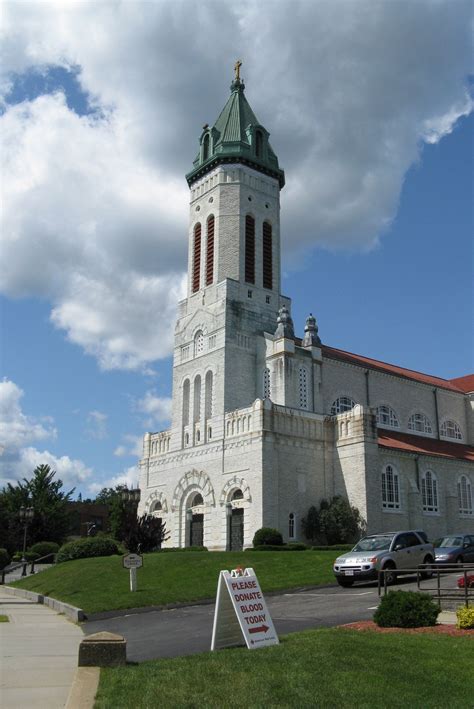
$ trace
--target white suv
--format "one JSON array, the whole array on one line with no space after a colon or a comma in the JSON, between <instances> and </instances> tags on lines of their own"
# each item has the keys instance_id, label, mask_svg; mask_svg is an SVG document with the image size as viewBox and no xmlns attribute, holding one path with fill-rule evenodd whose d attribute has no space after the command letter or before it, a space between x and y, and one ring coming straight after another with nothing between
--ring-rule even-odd
<instances>
[{"instance_id":1,"label":"white suv","mask_svg":"<svg viewBox=\"0 0 474 709\"><path fill-rule=\"evenodd\" d=\"M424 532L417 530L415 531L401 531L367 536L360 540L351 551L337 558L334 563L333 570L339 585L346 587L350 586L357 580L367 580L376 579L380 571L384 570L387 584L393 584L397 577L397 572L406 569L415 569L422 564L432 564L434 560L434 549L432 544L428 542ZM430 568L425 568L422 573L423 577L431 576Z\"/></svg>"}]
</instances>

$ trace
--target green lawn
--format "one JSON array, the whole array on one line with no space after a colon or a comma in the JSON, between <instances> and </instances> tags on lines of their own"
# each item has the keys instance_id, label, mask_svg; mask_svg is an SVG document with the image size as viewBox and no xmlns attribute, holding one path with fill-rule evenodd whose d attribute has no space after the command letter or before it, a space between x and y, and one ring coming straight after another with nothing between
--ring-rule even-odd
<instances>
[{"instance_id":1,"label":"green lawn","mask_svg":"<svg viewBox=\"0 0 474 709\"><path fill-rule=\"evenodd\" d=\"M7 622L9 622L9 617L7 615L1 614L0 615L0 623Z\"/></svg>"},{"instance_id":2,"label":"green lawn","mask_svg":"<svg viewBox=\"0 0 474 709\"><path fill-rule=\"evenodd\" d=\"M227 707L265 708L270 707L344 707L362 709L395 707L417 709L472 706L474 679L474 653L471 638L430 635L381 634L340 629L323 629L284 636L280 645L253 651L242 648L173 659L155 660L124 668L103 669L94 709L149 709L159 706L170 708Z\"/></svg>"},{"instance_id":3,"label":"green lawn","mask_svg":"<svg viewBox=\"0 0 474 709\"><path fill-rule=\"evenodd\" d=\"M215 597L219 572L223 569L231 569L240 565L254 568L264 591L334 583L332 564L338 552L332 551L301 551L295 552L183 552L144 555L144 566L137 572L138 590L132 594L129 590L129 572L122 568L122 558L117 556L85 559L65 562L40 573L18 581L13 584L69 603L83 609L86 613L180 602L188 602Z\"/></svg>"}]
</instances>

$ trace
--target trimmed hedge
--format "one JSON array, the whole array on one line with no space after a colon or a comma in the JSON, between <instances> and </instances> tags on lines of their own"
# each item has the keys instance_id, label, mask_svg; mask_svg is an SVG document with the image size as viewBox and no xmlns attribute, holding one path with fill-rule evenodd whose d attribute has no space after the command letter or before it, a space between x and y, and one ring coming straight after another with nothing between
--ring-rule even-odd
<instances>
[{"instance_id":1,"label":"trimmed hedge","mask_svg":"<svg viewBox=\"0 0 474 709\"><path fill-rule=\"evenodd\" d=\"M8 552L5 548L0 548L0 570L4 569L10 562L10 556Z\"/></svg>"},{"instance_id":2,"label":"trimmed hedge","mask_svg":"<svg viewBox=\"0 0 474 709\"><path fill-rule=\"evenodd\" d=\"M60 548L56 559L57 563L83 558L107 556L116 555L120 555L121 553L118 543L113 539L104 537L88 537L79 540L66 543Z\"/></svg>"},{"instance_id":3,"label":"trimmed hedge","mask_svg":"<svg viewBox=\"0 0 474 709\"><path fill-rule=\"evenodd\" d=\"M280 545L271 545L269 544L265 545L261 545L250 548L245 549L245 551L304 551L309 550L307 546L303 544L295 543L296 544Z\"/></svg>"},{"instance_id":4,"label":"trimmed hedge","mask_svg":"<svg viewBox=\"0 0 474 709\"><path fill-rule=\"evenodd\" d=\"M283 545L283 539L282 535L278 530L273 528L264 527L257 530L254 535L253 540L253 544L254 548L264 545L280 546Z\"/></svg>"},{"instance_id":5,"label":"trimmed hedge","mask_svg":"<svg viewBox=\"0 0 474 709\"><path fill-rule=\"evenodd\" d=\"M465 606L457 609L456 613L457 619L457 629L474 629L474 608Z\"/></svg>"},{"instance_id":6,"label":"trimmed hedge","mask_svg":"<svg viewBox=\"0 0 474 709\"><path fill-rule=\"evenodd\" d=\"M46 556L46 555L55 554L59 551L60 545L55 542L46 542L38 542L30 547L29 552L37 554L39 558Z\"/></svg>"},{"instance_id":7,"label":"trimmed hedge","mask_svg":"<svg viewBox=\"0 0 474 709\"><path fill-rule=\"evenodd\" d=\"M39 556L39 555L35 553L30 551L26 551L25 554L25 558L27 562L37 561L35 560L40 557ZM18 551L14 553L12 557L12 561L16 562L20 562L22 560L23 556L23 552Z\"/></svg>"},{"instance_id":8,"label":"trimmed hedge","mask_svg":"<svg viewBox=\"0 0 474 709\"><path fill-rule=\"evenodd\" d=\"M429 594L399 590L397 591L391 591L385 596L382 599L379 606L374 614L374 621L381 627L396 627L405 628L428 627L436 625L437 619L440 609Z\"/></svg>"},{"instance_id":9,"label":"trimmed hedge","mask_svg":"<svg viewBox=\"0 0 474 709\"><path fill-rule=\"evenodd\" d=\"M315 551L350 551L354 548L354 544L335 544L337 545L313 546L310 548Z\"/></svg>"},{"instance_id":10,"label":"trimmed hedge","mask_svg":"<svg viewBox=\"0 0 474 709\"><path fill-rule=\"evenodd\" d=\"M201 552L208 551L208 548L204 546L190 546L188 547L169 547L160 549L157 553L166 552L188 552L186 551Z\"/></svg>"}]
</instances>

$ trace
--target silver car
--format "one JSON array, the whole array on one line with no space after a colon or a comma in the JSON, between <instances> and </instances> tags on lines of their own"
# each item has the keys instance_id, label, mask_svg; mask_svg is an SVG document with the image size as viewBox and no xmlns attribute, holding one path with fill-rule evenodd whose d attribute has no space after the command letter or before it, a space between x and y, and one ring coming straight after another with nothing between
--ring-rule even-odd
<instances>
[{"instance_id":1,"label":"silver car","mask_svg":"<svg viewBox=\"0 0 474 709\"><path fill-rule=\"evenodd\" d=\"M427 537L420 529L416 531L402 531L372 535L362 538L351 551L338 557L334 562L333 570L339 585L345 587L351 586L356 580L368 580L377 579L380 571L384 570L387 584L393 584L396 580L398 572L407 569L415 569L422 564L433 564L434 558L434 549L432 544L426 541ZM423 577L427 577L431 575L430 569L426 567L422 573Z\"/></svg>"}]
</instances>

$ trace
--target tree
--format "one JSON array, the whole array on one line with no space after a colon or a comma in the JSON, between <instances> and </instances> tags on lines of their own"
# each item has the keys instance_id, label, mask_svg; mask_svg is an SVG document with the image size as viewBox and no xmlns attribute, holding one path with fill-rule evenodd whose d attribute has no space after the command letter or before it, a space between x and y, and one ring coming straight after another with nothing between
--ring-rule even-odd
<instances>
[{"instance_id":1,"label":"tree","mask_svg":"<svg viewBox=\"0 0 474 709\"><path fill-rule=\"evenodd\" d=\"M320 532L320 523L319 514L317 509L313 504L309 509L306 517L303 518L301 523L304 534L307 539L313 542L317 539L317 537Z\"/></svg>"},{"instance_id":2,"label":"tree","mask_svg":"<svg viewBox=\"0 0 474 709\"><path fill-rule=\"evenodd\" d=\"M0 494L0 510L7 519L7 523L2 525L1 533L6 534L6 539L1 540L0 546L4 545L13 552L22 548L23 525L19 519L19 511L21 506L31 506L34 510L34 516L28 527L28 545L41 541L53 541L62 544L70 529L70 518L68 508L68 504L74 492L74 488L67 492L63 491L63 482L59 479L55 480L56 471L52 470L49 465L41 464L34 469L32 479L25 478L13 485L9 482Z\"/></svg>"},{"instance_id":3,"label":"tree","mask_svg":"<svg viewBox=\"0 0 474 709\"><path fill-rule=\"evenodd\" d=\"M348 543L353 541L359 537L364 532L365 523L357 508L350 505L349 502L340 496L334 496L330 501L322 500L320 504L319 516L320 528L321 532L325 534L326 538L328 544Z\"/></svg>"},{"instance_id":4,"label":"tree","mask_svg":"<svg viewBox=\"0 0 474 709\"><path fill-rule=\"evenodd\" d=\"M137 553L146 553L161 548L163 542L168 539L170 535L166 531L165 525L161 519L149 514L145 514L140 517L131 512L127 519L128 525L121 540L130 552Z\"/></svg>"}]
</instances>

